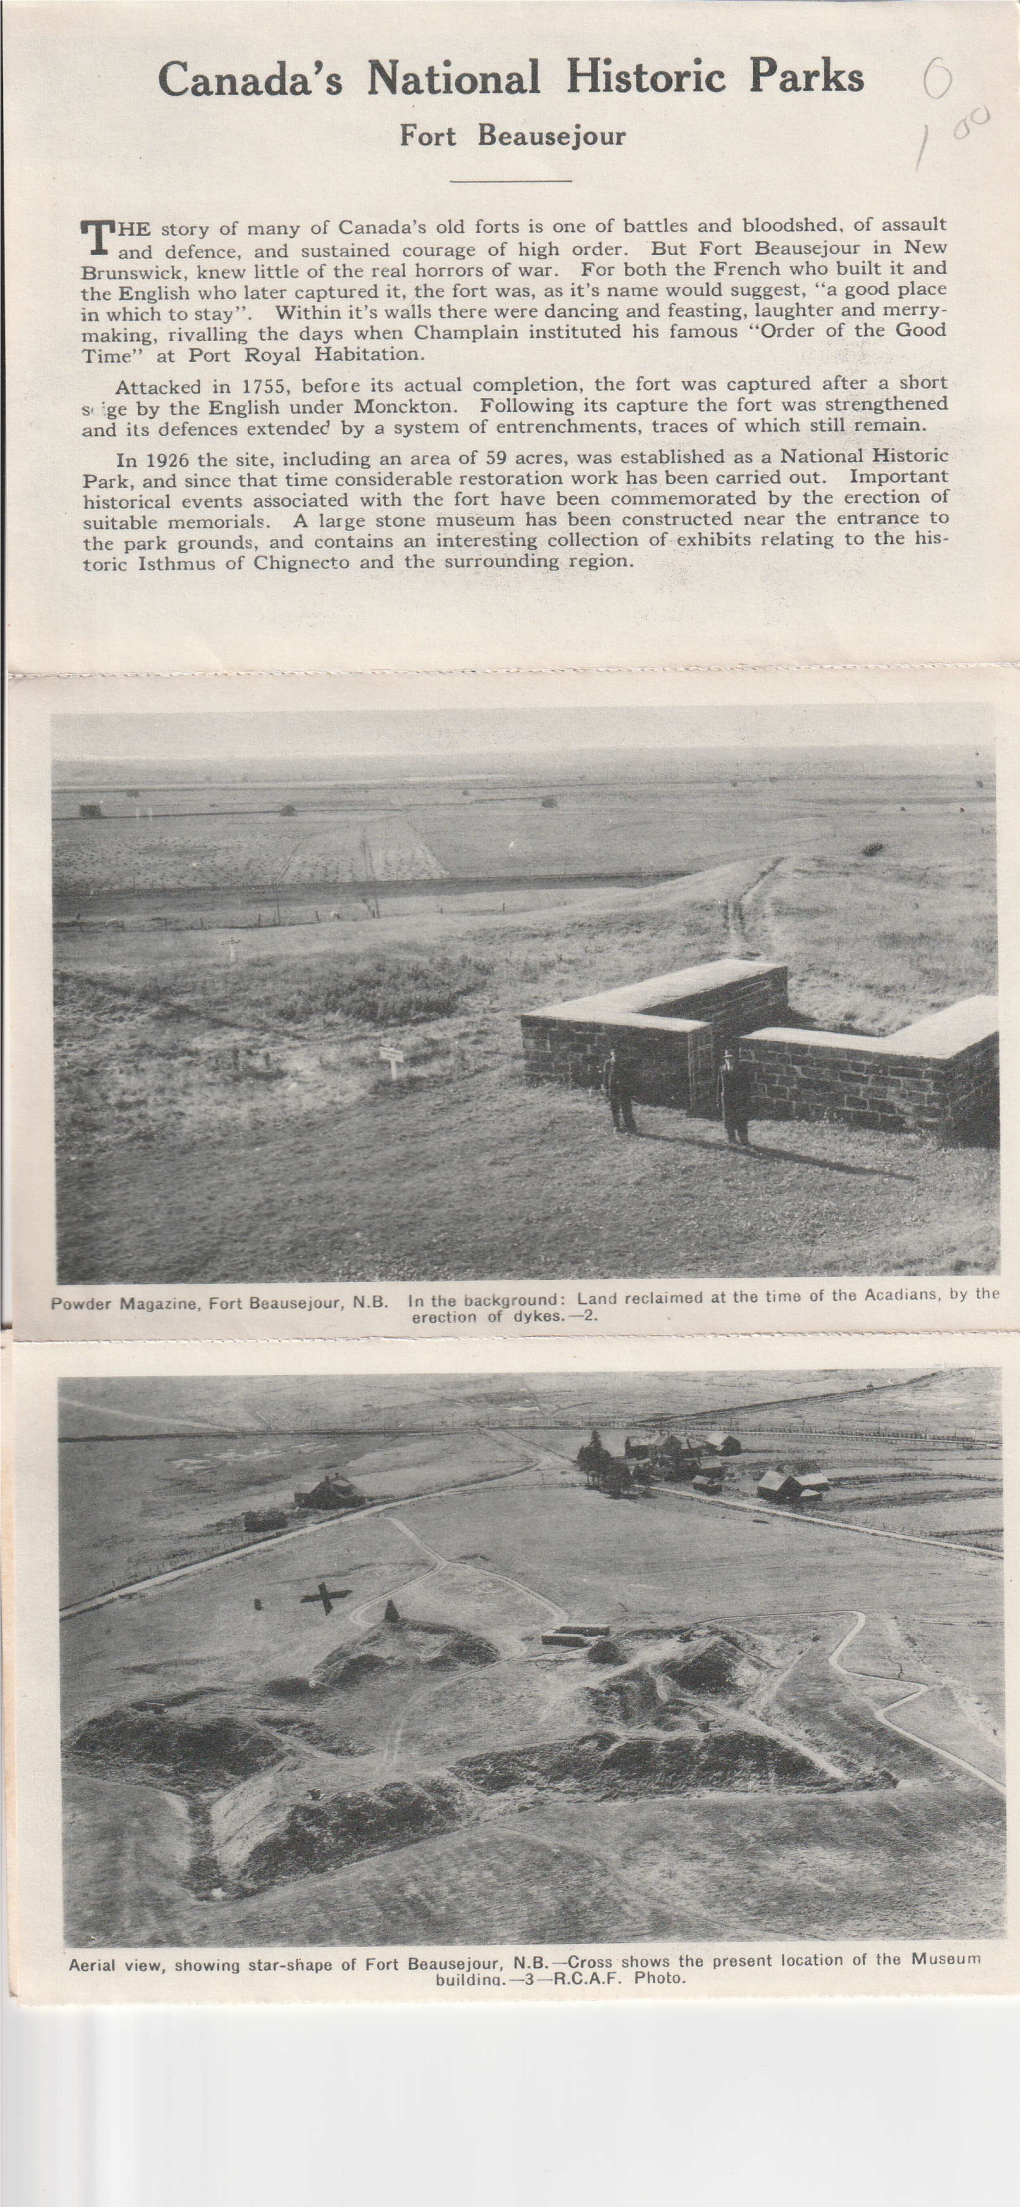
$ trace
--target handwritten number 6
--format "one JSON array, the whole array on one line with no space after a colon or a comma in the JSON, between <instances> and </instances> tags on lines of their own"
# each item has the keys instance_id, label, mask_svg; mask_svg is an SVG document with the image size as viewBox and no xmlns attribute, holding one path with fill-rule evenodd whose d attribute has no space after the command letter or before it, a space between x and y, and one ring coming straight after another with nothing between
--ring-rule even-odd
<instances>
[{"instance_id":1,"label":"handwritten number 6","mask_svg":"<svg viewBox=\"0 0 1020 2207\"><path fill-rule=\"evenodd\" d=\"M938 100L945 96L954 81L951 73L941 57L934 57L925 70L923 80L924 88L928 97L934 100ZM943 78L945 82L938 82L939 77Z\"/></svg>"}]
</instances>

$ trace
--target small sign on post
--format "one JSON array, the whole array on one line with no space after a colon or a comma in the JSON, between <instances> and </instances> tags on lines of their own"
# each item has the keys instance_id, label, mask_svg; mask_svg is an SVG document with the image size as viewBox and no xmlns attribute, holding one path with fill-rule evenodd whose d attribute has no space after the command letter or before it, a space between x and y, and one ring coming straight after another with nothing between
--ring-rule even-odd
<instances>
[{"instance_id":1,"label":"small sign on post","mask_svg":"<svg viewBox=\"0 0 1020 2207\"><path fill-rule=\"evenodd\" d=\"M391 1047L382 1046L379 1052L380 1058L389 1063L391 1081L395 1081L397 1077L397 1068L404 1063L404 1053Z\"/></svg>"}]
</instances>

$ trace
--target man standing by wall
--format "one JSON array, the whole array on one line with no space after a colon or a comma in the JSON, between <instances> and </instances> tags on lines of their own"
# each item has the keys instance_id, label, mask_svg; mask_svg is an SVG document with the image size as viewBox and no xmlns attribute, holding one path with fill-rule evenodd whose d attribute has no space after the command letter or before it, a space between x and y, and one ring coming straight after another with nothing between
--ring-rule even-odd
<instances>
[{"instance_id":1,"label":"man standing by wall","mask_svg":"<svg viewBox=\"0 0 1020 2207\"><path fill-rule=\"evenodd\" d=\"M717 1085L719 1107L729 1144L749 1147L749 1121L751 1106L751 1087L748 1071L739 1065L733 1049L727 1049L724 1054Z\"/></svg>"},{"instance_id":2,"label":"man standing by wall","mask_svg":"<svg viewBox=\"0 0 1020 2207\"><path fill-rule=\"evenodd\" d=\"M604 1067L603 1085L611 1111L614 1130L633 1134L637 1132L632 1109L632 1090L629 1078L621 1066L617 1051L612 1049Z\"/></svg>"}]
</instances>

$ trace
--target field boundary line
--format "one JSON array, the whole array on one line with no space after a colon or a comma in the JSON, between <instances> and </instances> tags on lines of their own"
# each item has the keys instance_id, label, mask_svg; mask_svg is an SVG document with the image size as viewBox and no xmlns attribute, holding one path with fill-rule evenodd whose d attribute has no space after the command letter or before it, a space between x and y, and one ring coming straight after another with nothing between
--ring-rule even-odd
<instances>
[{"instance_id":1,"label":"field boundary line","mask_svg":"<svg viewBox=\"0 0 1020 2207\"><path fill-rule=\"evenodd\" d=\"M941 1367L862 1386L801 1393L749 1403L733 1403L665 1416L691 1426L704 1419L716 1424L722 1418L793 1406L805 1402L837 1402L865 1395L874 1397L909 1386L927 1384L942 1377ZM454 1435L464 1430L464 1425L434 1425L412 1427L384 1426L216 1427L209 1430L229 1438L244 1438L247 1433L267 1432L281 1439L311 1437L341 1438L380 1437L394 1439ZM776 1427L775 1433L824 1437L831 1433L867 1441L873 1438L918 1441L930 1446L954 1446L958 1441L970 1442L975 1436L954 1434L944 1437L918 1429L877 1428L862 1433L858 1426ZM571 1417L564 1414L543 1416L541 1404L536 1399L535 1408L517 1423L494 1426L479 1417L468 1420L493 1433L518 1433L536 1429L573 1432L584 1423L584 1416ZM625 1408L618 1417L613 1410L600 1421L608 1426L632 1424L639 1430L654 1422L659 1413L639 1421ZM66 1435L67 1442L76 1443L121 1438L117 1434L79 1435ZM175 1438L177 1430L152 1428L142 1437ZM999 1435L977 1436L977 1443L991 1447L999 1445Z\"/></svg>"},{"instance_id":2,"label":"field boundary line","mask_svg":"<svg viewBox=\"0 0 1020 2207\"><path fill-rule=\"evenodd\" d=\"M885 1528L861 1526L850 1520L828 1516L808 1516L792 1510L784 1510L779 1521L803 1526L827 1527L869 1538L884 1539L980 1556L985 1560L1001 1563L1003 1559L999 1552L974 1545L933 1536L913 1535ZM766 1522L779 1516L776 1508L747 1500L691 1493L676 1488L677 1497L711 1507L720 1507L753 1514Z\"/></svg>"}]
</instances>

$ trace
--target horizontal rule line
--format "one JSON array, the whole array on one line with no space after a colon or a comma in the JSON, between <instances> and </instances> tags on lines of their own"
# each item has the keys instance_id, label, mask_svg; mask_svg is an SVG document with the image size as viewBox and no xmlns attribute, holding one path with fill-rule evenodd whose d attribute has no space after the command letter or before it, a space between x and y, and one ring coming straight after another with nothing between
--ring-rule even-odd
<instances>
[{"instance_id":1,"label":"horizontal rule line","mask_svg":"<svg viewBox=\"0 0 1020 2207\"><path fill-rule=\"evenodd\" d=\"M448 181L453 185L473 185L492 184L499 185L534 184L538 185L561 184L571 184L573 180L560 178L550 179L500 179L486 178L484 179L452 179Z\"/></svg>"}]
</instances>

